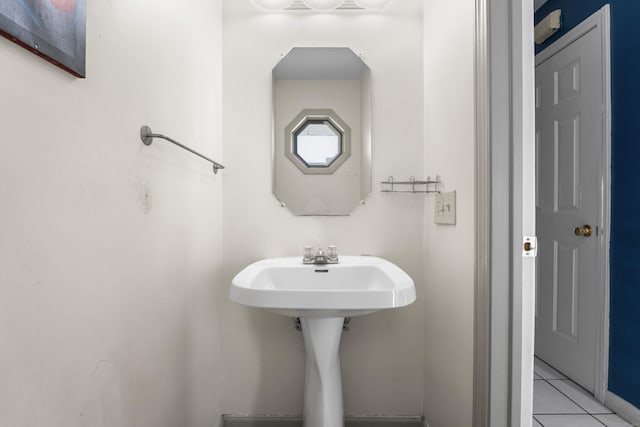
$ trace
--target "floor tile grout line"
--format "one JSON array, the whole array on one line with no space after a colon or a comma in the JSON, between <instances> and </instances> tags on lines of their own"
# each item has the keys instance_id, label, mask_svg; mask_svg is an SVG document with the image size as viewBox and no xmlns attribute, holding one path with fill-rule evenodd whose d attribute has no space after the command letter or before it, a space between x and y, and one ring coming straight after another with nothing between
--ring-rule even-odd
<instances>
[{"instance_id":1,"label":"floor tile grout line","mask_svg":"<svg viewBox=\"0 0 640 427\"><path fill-rule=\"evenodd\" d=\"M577 405L580 409L584 410L585 412L586 413L590 415L589 411L583 407L578 403L566 394L552 384L551 382L547 381L548 384L560 393L566 397L572 402Z\"/></svg>"},{"instance_id":2,"label":"floor tile grout line","mask_svg":"<svg viewBox=\"0 0 640 427\"><path fill-rule=\"evenodd\" d=\"M591 413L585 408L580 405L580 404L556 387L550 382L551 380L558 381L563 381L570 382L577 385L575 382L567 378L565 379L550 379L542 378L542 381L546 382L554 389L564 396L585 412L583 413L574 413L542 414L538 413L532 416L542 427L546 427L544 425L536 416L544 415L559 416L576 416L574 415L582 416L586 415L596 420L597 422L605 427L608 425L594 416L597 415L608 415L615 414L615 412L605 413ZM593 398L593 399L596 403L598 401Z\"/></svg>"},{"instance_id":3,"label":"floor tile grout line","mask_svg":"<svg viewBox=\"0 0 640 427\"><path fill-rule=\"evenodd\" d=\"M577 416L592 415L584 412L575 413L575 412L566 413L568 412L563 412L561 413L539 413L533 414L535 418L535 416L559 416L566 415ZM610 415L612 414L608 414L606 415Z\"/></svg>"},{"instance_id":4,"label":"floor tile grout line","mask_svg":"<svg viewBox=\"0 0 640 427\"><path fill-rule=\"evenodd\" d=\"M587 409L583 407L577 402L562 391L556 387L549 381L561 381L571 383L581 388L579 385L558 371L565 378L545 378L541 375L535 371L535 367L534 370L534 374L536 374L542 378L534 381L542 380L546 382L553 388L568 399L585 412L585 414L575 413L553 414L534 414L533 418L544 427L541 421L534 417L537 415L554 415L558 416L567 415L587 415L596 420L600 424L606 427L608 425L594 416L596 415L618 415L613 411L607 407L607 409L612 412L606 413L590 413ZM537 359L544 363L551 368L555 370L552 366L548 364L541 359ZM593 400L599 404L603 406L603 404L597 401L594 396Z\"/></svg>"},{"instance_id":5,"label":"floor tile grout line","mask_svg":"<svg viewBox=\"0 0 640 427\"><path fill-rule=\"evenodd\" d=\"M590 415L588 411L564 393L555 387L546 379L543 379L543 380L562 395L566 397L569 401L573 403L584 412L577 413L573 412L569 413L559 413L545 414L537 413L534 415L582 415L586 414ZM535 412L535 407L534 410Z\"/></svg>"},{"instance_id":6,"label":"floor tile grout line","mask_svg":"<svg viewBox=\"0 0 640 427\"><path fill-rule=\"evenodd\" d=\"M590 415L597 414L602 414L600 413L593 413L583 407L565 393L563 392L558 388L554 386L554 384L547 380L548 383L555 389L565 396ZM605 414L609 414L616 413L604 405L589 394L589 398L590 398L595 402L601 406L603 406L607 408L607 409L612 412L606 413L602 413L603 415ZM588 394L588 391L583 388L579 385L573 381L569 379L566 380L582 390L585 390Z\"/></svg>"},{"instance_id":7,"label":"floor tile grout line","mask_svg":"<svg viewBox=\"0 0 640 427\"><path fill-rule=\"evenodd\" d=\"M533 419L536 421L543 427L545 427L543 423L538 419L537 419L535 415L534 414Z\"/></svg>"},{"instance_id":8,"label":"floor tile grout line","mask_svg":"<svg viewBox=\"0 0 640 427\"><path fill-rule=\"evenodd\" d=\"M591 414L568 414L562 413L564 414L537 414L532 417L535 421L537 421L542 427L546 427L545 426L542 421L538 418L540 415L545 416L549 415L550 416L562 416L560 417L569 416L586 416L595 419L597 423L601 424L605 427L608 425L604 423Z\"/></svg>"},{"instance_id":9,"label":"floor tile grout line","mask_svg":"<svg viewBox=\"0 0 640 427\"><path fill-rule=\"evenodd\" d=\"M543 364L548 367L553 371L559 374L564 378L562 379L568 379L568 377L548 363L538 357L539 356L534 356L534 360L536 359ZM534 362L534 373L536 373L535 360ZM539 372L538 375L540 375Z\"/></svg>"},{"instance_id":10,"label":"floor tile grout line","mask_svg":"<svg viewBox=\"0 0 640 427\"><path fill-rule=\"evenodd\" d=\"M592 414L588 414L598 422L604 426L607 427L607 425L603 422L597 418Z\"/></svg>"}]
</instances>

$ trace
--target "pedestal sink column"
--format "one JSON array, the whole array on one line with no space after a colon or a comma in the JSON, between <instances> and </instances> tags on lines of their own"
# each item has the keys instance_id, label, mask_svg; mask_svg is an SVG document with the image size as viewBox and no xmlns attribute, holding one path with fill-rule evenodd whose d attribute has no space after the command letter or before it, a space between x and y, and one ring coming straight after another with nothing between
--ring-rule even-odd
<instances>
[{"instance_id":1,"label":"pedestal sink column","mask_svg":"<svg viewBox=\"0 0 640 427\"><path fill-rule=\"evenodd\" d=\"M339 353L339 347L344 318L324 318L302 317L301 321L306 353L304 403L304 427L344 427L343 407Z\"/></svg>"}]
</instances>

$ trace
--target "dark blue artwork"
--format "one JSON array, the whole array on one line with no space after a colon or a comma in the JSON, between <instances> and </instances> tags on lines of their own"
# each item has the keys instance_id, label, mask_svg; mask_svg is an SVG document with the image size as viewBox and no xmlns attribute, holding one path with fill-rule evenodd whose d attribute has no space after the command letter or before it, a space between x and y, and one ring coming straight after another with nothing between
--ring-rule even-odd
<instances>
[{"instance_id":1,"label":"dark blue artwork","mask_svg":"<svg viewBox=\"0 0 640 427\"><path fill-rule=\"evenodd\" d=\"M6 37L78 77L85 77L85 40L86 0L0 0L0 34Z\"/></svg>"}]
</instances>

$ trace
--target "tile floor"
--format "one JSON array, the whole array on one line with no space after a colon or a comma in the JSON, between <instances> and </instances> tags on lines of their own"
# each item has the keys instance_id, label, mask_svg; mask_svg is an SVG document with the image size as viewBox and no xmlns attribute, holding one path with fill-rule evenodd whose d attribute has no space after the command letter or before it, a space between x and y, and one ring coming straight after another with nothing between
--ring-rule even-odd
<instances>
[{"instance_id":1,"label":"tile floor","mask_svg":"<svg viewBox=\"0 0 640 427\"><path fill-rule=\"evenodd\" d=\"M544 362L536 357L534 375L533 427L632 427L632 425L595 400L589 393Z\"/></svg>"}]
</instances>

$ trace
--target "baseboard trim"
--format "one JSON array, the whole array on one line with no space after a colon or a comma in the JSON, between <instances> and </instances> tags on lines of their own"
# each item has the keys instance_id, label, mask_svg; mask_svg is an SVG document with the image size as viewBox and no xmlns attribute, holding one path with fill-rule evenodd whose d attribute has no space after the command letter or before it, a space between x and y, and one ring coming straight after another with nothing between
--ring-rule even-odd
<instances>
[{"instance_id":1,"label":"baseboard trim","mask_svg":"<svg viewBox=\"0 0 640 427\"><path fill-rule=\"evenodd\" d=\"M243 416L223 415L222 420L222 427L303 427L303 421L302 417L280 416ZM345 427L422 427L426 426L422 416L384 417L363 417L347 416L345 419Z\"/></svg>"},{"instance_id":2,"label":"baseboard trim","mask_svg":"<svg viewBox=\"0 0 640 427\"><path fill-rule=\"evenodd\" d=\"M620 397L609 391L606 391L604 404L609 408L615 412L620 416L635 426L640 426L640 411L637 407Z\"/></svg>"}]
</instances>

